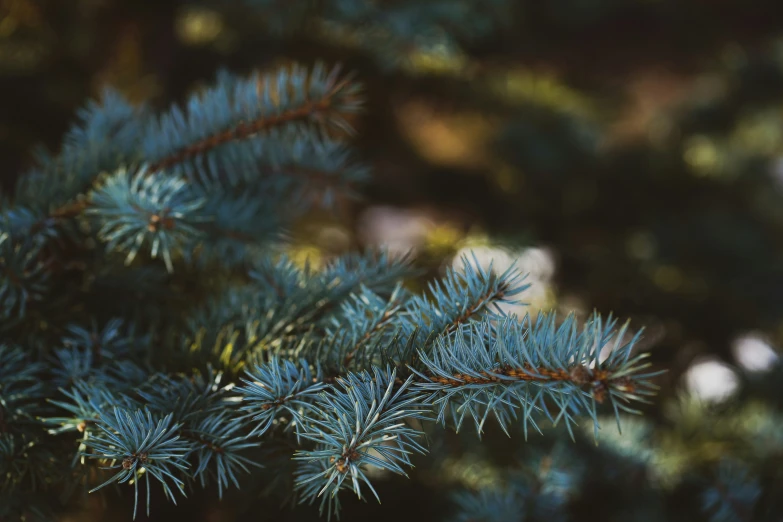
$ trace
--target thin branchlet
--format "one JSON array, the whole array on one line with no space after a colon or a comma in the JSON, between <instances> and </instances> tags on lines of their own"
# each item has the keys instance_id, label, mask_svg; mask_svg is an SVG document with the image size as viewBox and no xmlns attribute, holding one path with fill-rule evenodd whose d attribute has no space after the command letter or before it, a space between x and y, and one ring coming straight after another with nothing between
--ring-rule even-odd
<instances>
[{"instance_id":1,"label":"thin branchlet","mask_svg":"<svg viewBox=\"0 0 783 522\"><path fill-rule=\"evenodd\" d=\"M557 369L527 365L520 368L515 368L507 365L488 371L479 372L478 376L458 373L450 377L431 376L428 380L434 382L454 387L459 387L472 384L489 384L510 383L514 381L533 382L543 384L553 382L567 382L592 392L597 402L602 403L610 386L617 388L629 393L634 393L635 385L630 376L613 377L611 371L591 369L583 364L577 364L569 368Z\"/></svg>"},{"instance_id":2,"label":"thin branchlet","mask_svg":"<svg viewBox=\"0 0 783 522\"><path fill-rule=\"evenodd\" d=\"M304 121L330 110L332 94L316 102L309 102L300 107L277 115L263 116L252 122L239 122L235 127L193 143L150 165L149 170L153 172L167 169L177 164L202 154L228 142L242 140L281 125Z\"/></svg>"},{"instance_id":3,"label":"thin branchlet","mask_svg":"<svg viewBox=\"0 0 783 522\"><path fill-rule=\"evenodd\" d=\"M186 165L183 172L180 167L210 155L221 146L286 133L288 129L300 130L310 126L331 126L350 132L350 126L344 121L344 116L356 111L360 104L359 87L349 75L341 77L339 66L326 72L321 64L316 64L312 71L296 66L263 76L254 76L240 89L238 79L226 78L226 84L206 94L203 101L196 95L188 105L190 112L186 116L180 108L174 107L155 124L147 127L144 134L138 138L148 157L158 157L146 164L143 173L148 176L164 171L176 176L190 172L192 168ZM297 165L298 161L292 157L292 161L284 164L274 163L267 168L281 177L299 177L321 179L327 189L320 192L325 195L330 193L329 186L340 183L342 177L351 185L355 174L341 168L326 156L323 168L307 164ZM81 197L56 207L31 225L31 232L36 233L52 228L62 222L80 216L93 205L89 198ZM209 111L209 97L219 98L236 96L235 104L227 103L225 109L232 111L233 121L215 128L203 129L203 122L216 118L203 112ZM164 228L174 228L175 221L167 218L165 208L150 215L147 225L151 232ZM227 238L250 242L254 236L233 229L225 234ZM181 138L171 139L174 131L193 137L177 146ZM204 180L218 172L200 174ZM160 143L169 143L173 149L161 148ZM263 147L250 154L263 155ZM237 164L233 168L247 170L247 166ZM345 155L335 149L335 159ZM311 183L313 179L305 179L302 183ZM228 94L227 89L232 87L234 91ZM219 171L225 171L228 166L223 166ZM216 167L215 163L210 161L211 168ZM294 151L293 156L301 156Z\"/></svg>"}]
</instances>

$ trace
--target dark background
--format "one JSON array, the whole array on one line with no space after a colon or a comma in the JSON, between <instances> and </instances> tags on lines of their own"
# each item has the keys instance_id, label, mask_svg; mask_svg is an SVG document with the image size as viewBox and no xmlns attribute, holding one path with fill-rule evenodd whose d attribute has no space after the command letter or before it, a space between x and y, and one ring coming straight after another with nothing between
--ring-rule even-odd
<instances>
[{"instance_id":1,"label":"dark background","mask_svg":"<svg viewBox=\"0 0 783 522\"><path fill-rule=\"evenodd\" d=\"M330 216L316 215L297 226L298 251L318 256L338 248L385 240L367 232L368 209L394 207L398 215L426 223L412 240L421 262L436 271L459 250L477 244L543 249L555 267L543 305L565 310L612 312L648 329L645 342L656 364L670 370L662 380L661 404L684 388L683 377L694 362L709 355L736 366L732 347L739 336L754 335L775 347L783 342L783 17L778 1L688 0L580 0L519 1L503 25L485 37L464 43L462 62L387 64L369 49L341 45L328 39L271 31L269 18L248 16L242 9L148 0L3 0L0 9L0 173L3 190L12 189L15 178L32 165L36 145L55 149L79 107L109 84L136 101L164 108L211 80L221 66L239 73L290 61L342 63L366 86L366 111L357 124L357 154L375 170L361 200ZM415 506L415 520L437 519L444 505L423 485L397 480L382 484L383 505L350 503L345 520L398 520ZM292 520L305 516L273 505L261 519ZM197 518L207 511L198 500L191 515L177 510L177 517ZM647 413L653 420L662 414L656 405ZM342 242L326 241L338 232Z\"/></svg>"}]
</instances>

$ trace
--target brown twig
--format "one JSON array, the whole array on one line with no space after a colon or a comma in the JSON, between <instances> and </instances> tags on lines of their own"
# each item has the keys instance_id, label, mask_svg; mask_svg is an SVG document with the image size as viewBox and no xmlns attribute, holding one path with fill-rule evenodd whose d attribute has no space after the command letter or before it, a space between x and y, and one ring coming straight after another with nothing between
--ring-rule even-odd
<instances>
[{"instance_id":1,"label":"brown twig","mask_svg":"<svg viewBox=\"0 0 783 522\"><path fill-rule=\"evenodd\" d=\"M184 431L181 435L183 438L188 439L203 445L207 447L209 450L219 454L224 454L224 449L221 447L197 435L185 432Z\"/></svg>"},{"instance_id":2,"label":"brown twig","mask_svg":"<svg viewBox=\"0 0 783 522\"><path fill-rule=\"evenodd\" d=\"M509 382L499 376L510 378L517 382L521 381L532 382L569 382L580 387L591 386L596 401L600 403L604 401L610 386L623 388L625 392L633 393L635 389L634 384L630 378L626 377L613 378L611 372L601 369L592 369L580 364L568 369L559 369L537 368L526 364L521 368L504 366L491 372L486 371L478 372L479 376L463 374L455 374L449 377L433 376L429 377L430 382L435 382L450 386L462 386L466 384L488 384Z\"/></svg>"},{"instance_id":3,"label":"brown twig","mask_svg":"<svg viewBox=\"0 0 783 522\"><path fill-rule=\"evenodd\" d=\"M184 161L228 142L242 140L280 125L314 118L318 118L319 113L324 113L333 107L333 98L346 86L348 78L332 86L328 93L319 100L306 102L301 107L272 116L262 116L253 121L247 122L240 122L234 127L191 144L148 166L146 172L150 174L173 166ZM36 232L48 224L80 215L87 207L89 203L85 200L81 200L74 203L69 203L52 211L49 215L33 225L31 231Z\"/></svg>"},{"instance_id":4,"label":"brown twig","mask_svg":"<svg viewBox=\"0 0 783 522\"><path fill-rule=\"evenodd\" d=\"M507 285L503 283L496 288L491 287L487 292L478 298L474 304L470 306L461 314L452 321L445 329L443 334L453 333L459 326L468 321L477 313L490 302L497 301L503 299L508 289Z\"/></svg>"},{"instance_id":5,"label":"brown twig","mask_svg":"<svg viewBox=\"0 0 783 522\"><path fill-rule=\"evenodd\" d=\"M386 327L396 311L397 307L397 303L390 303L390 305L375 325L362 336L344 358L343 365L347 367L353 360L360 349L371 339L373 335L379 332Z\"/></svg>"},{"instance_id":6,"label":"brown twig","mask_svg":"<svg viewBox=\"0 0 783 522\"><path fill-rule=\"evenodd\" d=\"M168 168L185 160L201 154L220 145L233 141L239 141L279 125L307 119L320 112L328 110L331 106L333 93L316 102L309 102L299 108L270 117L263 117L251 122L240 122L236 127L203 139L184 148L150 165L148 169L150 173Z\"/></svg>"}]
</instances>

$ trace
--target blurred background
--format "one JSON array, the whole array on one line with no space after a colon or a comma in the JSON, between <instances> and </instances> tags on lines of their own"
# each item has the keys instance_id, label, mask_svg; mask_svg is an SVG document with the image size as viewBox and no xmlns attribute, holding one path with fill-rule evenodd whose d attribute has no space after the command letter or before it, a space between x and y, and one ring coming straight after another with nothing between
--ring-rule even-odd
<instances>
[{"instance_id":1,"label":"blurred background","mask_svg":"<svg viewBox=\"0 0 783 522\"><path fill-rule=\"evenodd\" d=\"M666 368L660 397L645 414L657 456L650 465L669 503L684 502L682 520L693 520L701 501L684 476L732 455L754 471L762 460L780 463L783 441L763 430L783 433L776 416L783 401L779 356L783 340L783 13L778 0L607 0L374 2L375 9L395 16L322 19L302 16L310 1L0 0L0 171L3 192L32 164L36 146L55 150L79 107L110 85L136 102L164 108L212 81L221 67L236 72L270 68L290 61L340 63L365 85L366 111L356 122L356 155L374 169L371 184L360 189L362 199L342 202L337 213L310 215L293 230L292 254L317 264L332 255L360 246L381 245L396 251L412 251L431 277L471 250L479 263L501 269L516 263L533 284L518 312L554 309L586 315L596 309L645 328L643 344L657 367ZM394 481L382 494L384 506L349 504L344 519L398 520L410 501L421 504L408 519L441 520L442 501L434 501L429 489ZM450 484L472 487L491 478L497 462L475 457L472 462L438 461ZM262 515L257 511L246 520L310 520L317 510L278 511L275 503ZM193 520L231 520L242 513L194 508ZM100 520L124 520L126 514L106 513L95 507ZM759 484L779 484L780 476L763 471Z\"/></svg>"}]
</instances>

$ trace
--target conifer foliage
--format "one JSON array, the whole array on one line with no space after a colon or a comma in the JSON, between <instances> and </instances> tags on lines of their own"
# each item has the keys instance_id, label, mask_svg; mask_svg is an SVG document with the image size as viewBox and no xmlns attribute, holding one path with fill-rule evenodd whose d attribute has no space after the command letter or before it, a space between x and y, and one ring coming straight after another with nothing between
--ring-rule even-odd
<instances>
[{"instance_id":1,"label":"conifer foliage","mask_svg":"<svg viewBox=\"0 0 783 522\"><path fill-rule=\"evenodd\" d=\"M377 497L372 470L404 475L429 446L422 427L438 423L458 430L468 421L480 436L488 422L537 429L542 420L571 427L586 421L598 429L600 409L619 416L654 393L653 374L635 347L638 339L597 314L583 325L574 317L509 317L501 305L524 299L525 274L484 270L469 258L418 294L403 284L416 271L410 259L377 252L350 253L316 269L295 263L280 250L286 225L313 206L330 207L366 177L368 169L352 158L348 146L352 118L361 106L361 86L338 68L294 66L244 79L223 73L214 85L158 116L110 91L84 108L57 155L44 155L2 204L0 230L0 520L47 520L89 494L112 496L111 488L133 488L136 518L148 511L153 488L175 503L201 488L244 490L254 472L277 464L264 449L281 442L289 449L293 490L298 502L316 504L326 518L338 513L346 489L361 498ZM466 511L482 510L489 499L463 499ZM491 500L508 508L516 493Z\"/></svg>"}]
</instances>

